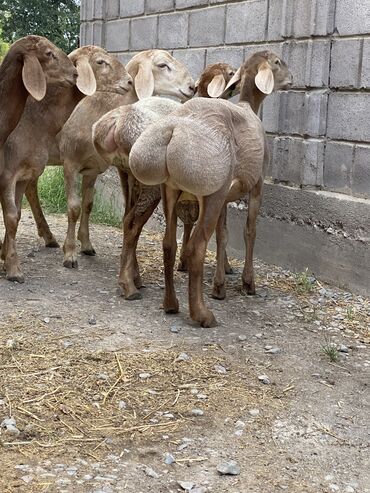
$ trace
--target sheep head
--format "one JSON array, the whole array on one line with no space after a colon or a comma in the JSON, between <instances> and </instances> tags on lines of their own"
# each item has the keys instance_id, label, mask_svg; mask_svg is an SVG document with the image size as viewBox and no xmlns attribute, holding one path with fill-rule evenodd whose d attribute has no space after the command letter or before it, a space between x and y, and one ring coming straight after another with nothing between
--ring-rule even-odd
<instances>
[{"instance_id":1,"label":"sheep head","mask_svg":"<svg viewBox=\"0 0 370 493\"><path fill-rule=\"evenodd\" d=\"M127 65L126 68L134 80L136 93L139 100L151 96L173 96L178 98L182 101L189 100L194 94L194 82L187 68L180 62L173 57L169 52L162 50L155 49L141 52L133 57Z\"/></svg>"},{"instance_id":2,"label":"sheep head","mask_svg":"<svg viewBox=\"0 0 370 493\"><path fill-rule=\"evenodd\" d=\"M132 77L129 75L124 66L118 59L108 53L103 48L89 45L74 50L69 56L76 66L78 71L77 87L85 94L90 95L94 94L95 90L123 94L130 92L134 93Z\"/></svg>"},{"instance_id":3,"label":"sheep head","mask_svg":"<svg viewBox=\"0 0 370 493\"><path fill-rule=\"evenodd\" d=\"M47 84L55 84L65 86L70 86L75 85L77 77L77 73L76 69L64 52L44 37L31 35L20 39L14 43L9 51L9 59L15 57L22 65L22 78L24 86L30 95L39 101L45 97ZM5 56L3 63L4 68L8 62Z\"/></svg>"},{"instance_id":4,"label":"sheep head","mask_svg":"<svg viewBox=\"0 0 370 493\"><path fill-rule=\"evenodd\" d=\"M288 68L287 64L274 53L270 51L262 51L254 54L248 59L244 63L237 71L227 85L225 90L238 90L240 87L241 100L249 99L248 93L255 89L264 95L270 94L276 90L286 89L292 86L293 79L292 75Z\"/></svg>"},{"instance_id":5,"label":"sheep head","mask_svg":"<svg viewBox=\"0 0 370 493\"><path fill-rule=\"evenodd\" d=\"M227 85L236 72L236 69L225 63L217 63L215 64L208 65L202 73L200 77L196 82L196 87L198 96L205 97L217 98L222 96L222 98L227 99L232 96L232 90L225 90Z\"/></svg>"}]
</instances>

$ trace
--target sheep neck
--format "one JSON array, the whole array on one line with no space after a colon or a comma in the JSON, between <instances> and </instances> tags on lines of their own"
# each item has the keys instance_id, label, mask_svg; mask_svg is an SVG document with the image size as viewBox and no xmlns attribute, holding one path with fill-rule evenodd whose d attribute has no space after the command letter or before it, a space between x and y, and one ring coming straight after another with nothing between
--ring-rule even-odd
<instances>
[{"instance_id":1,"label":"sheep neck","mask_svg":"<svg viewBox=\"0 0 370 493\"><path fill-rule=\"evenodd\" d=\"M248 102L255 113L258 114L259 109L266 95L264 94L256 87L254 79L256 74L248 72L247 73L244 78L241 89L239 103Z\"/></svg>"}]
</instances>

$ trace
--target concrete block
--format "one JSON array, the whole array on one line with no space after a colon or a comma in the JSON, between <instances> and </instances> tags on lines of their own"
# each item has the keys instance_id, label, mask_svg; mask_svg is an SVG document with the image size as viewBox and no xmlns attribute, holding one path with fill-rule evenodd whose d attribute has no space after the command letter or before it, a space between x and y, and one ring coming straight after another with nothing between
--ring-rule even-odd
<instances>
[{"instance_id":1,"label":"concrete block","mask_svg":"<svg viewBox=\"0 0 370 493\"><path fill-rule=\"evenodd\" d=\"M253 0L251 1L243 2L229 5L227 8L226 19L226 31L225 42L228 44L244 42L253 42L265 40L265 30L267 10L267 4L266 0Z\"/></svg>"},{"instance_id":2,"label":"concrete block","mask_svg":"<svg viewBox=\"0 0 370 493\"><path fill-rule=\"evenodd\" d=\"M130 49L137 50L144 50L149 49L156 48L157 44L157 26L158 20L157 16L151 16L149 17L139 18L131 20L130 41Z\"/></svg>"},{"instance_id":3,"label":"concrete block","mask_svg":"<svg viewBox=\"0 0 370 493\"><path fill-rule=\"evenodd\" d=\"M191 11L189 15L190 16L189 23L189 45L193 47L218 45L223 43L224 39L224 25L225 7L213 7L211 8Z\"/></svg>"},{"instance_id":4,"label":"concrete block","mask_svg":"<svg viewBox=\"0 0 370 493\"><path fill-rule=\"evenodd\" d=\"M120 13L120 0L111 0L107 2L107 19L109 20L116 19L119 17Z\"/></svg>"},{"instance_id":5,"label":"concrete block","mask_svg":"<svg viewBox=\"0 0 370 493\"><path fill-rule=\"evenodd\" d=\"M364 34L370 33L370 24L369 5L368 0L336 0L336 7L335 24L338 31L339 35Z\"/></svg>"},{"instance_id":6,"label":"concrete block","mask_svg":"<svg viewBox=\"0 0 370 493\"><path fill-rule=\"evenodd\" d=\"M284 59L283 56L283 46L285 46L281 43L270 43L268 44L259 44L245 45L244 48L244 60L246 60L252 55L257 52L262 51L268 50L272 51L282 58Z\"/></svg>"},{"instance_id":7,"label":"concrete block","mask_svg":"<svg viewBox=\"0 0 370 493\"><path fill-rule=\"evenodd\" d=\"M208 5L208 1L206 0L175 0L175 3L176 9L185 9L193 7L203 6Z\"/></svg>"},{"instance_id":8,"label":"concrete block","mask_svg":"<svg viewBox=\"0 0 370 493\"><path fill-rule=\"evenodd\" d=\"M104 38L103 31L104 24L103 21L94 21L93 24L92 30L93 42L92 44L99 46L103 46L104 42Z\"/></svg>"},{"instance_id":9,"label":"concrete block","mask_svg":"<svg viewBox=\"0 0 370 493\"><path fill-rule=\"evenodd\" d=\"M236 68L237 68L243 63L244 59L244 51L243 47L230 48L226 48L222 47L223 48L211 48L207 49L206 65L221 62L227 63Z\"/></svg>"},{"instance_id":10,"label":"concrete block","mask_svg":"<svg viewBox=\"0 0 370 493\"><path fill-rule=\"evenodd\" d=\"M146 0L146 5L145 9L146 13L156 13L160 12L173 10L174 6L174 0Z\"/></svg>"},{"instance_id":11,"label":"concrete block","mask_svg":"<svg viewBox=\"0 0 370 493\"><path fill-rule=\"evenodd\" d=\"M370 134L370 121L369 117L370 97L370 93L347 93L338 92L329 94L328 117L328 129L327 134L329 138L336 139L351 140L368 142Z\"/></svg>"},{"instance_id":12,"label":"concrete block","mask_svg":"<svg viewBox=\"0 0 370 493\"><path fill-rule=\"evenodd\" d=\"M205 66L205 61L206 49L191 49L189 50L174 50L173 55L176 59L185 64L195 81L199 77Z\"/></svg>"},{"instance_id":13,"label":"concrete block","mask_svg":"<svg viewBox=\"0 0 370 493\"><path fill-rule=\"evenodd\" d=\"M364 39L363 42L364 43L363 48L362 66L361 75L361 81L360 83L361 87L366 88L370 88L370 39Z\"/></svg>"},{"instance_id":14,"label":"concrete block","mask_svg":"<svg viewBox=\"0 0 370 493\"><path fill-rule=\"evenodd\" d=\"M173 13L159 16L158 33L158 48L171 49L183 47L187 47L188 29L188 13Z\"/></svg>"},{"instance_id":15,"label":"concrete block","mask_svg":"<svg viewBox=\"0 0 370 493\"><path fill-rule=\"evenodd\" d=\"M288 41L283 44L283 52L282 57L289 67L292 72L294 80L294 87L305 87L320 88L328 85L329 79L330 55L330 41L314 40L316 41L303 41L299 42L293 41Z\"/></svg>"},{"instance_id":16,"label":"concrete block","mask_svg":"<svg viewBox=\"0 0 370 493\"><path fill-rule=\"evenodd\" d=\"M126 66L129 61L135 56L136 52L128 52L124 53L121 53L117 54L117 57L120 62L124 65Z\"/></svg>"},{"instance_id":17,"label":"concrete block","mask_svg":"<svg viewBox=\"0 0 370 493\"><path fill-rule=\"evenodd\" d=\"M276 137L274 140L272 156L272 178L278 181L292 184L317 187L323 185L323 175L324 153L325 147L323 141L314 139L305 140L301 138L283 137Z\"/></svg>"},{"instance_id":18,"label":"concrete block","mask_svg":"<svg viewBox=\"0 0 370 493\"><path fill-rule=\"evenodd\" d=\"M129 46L129 20L114 20L106 23L106 47L107 51L114 52L124 51L128 50Z\"/></svg>"},{"instance_id":19,"label":"concrete block","mask_svg":"<svg viewBox=\"0 0 370 493\"><path fill-rule=\"evenodd\" d=\"M120 17L122 18L135 16L140 15L144 13L145 0L120 0Z\"/></svg>"},{"instance_id":20,"label":"concrete block","mask_svg":"<svg viewBox=\"0 0 370 493\"><path fill-rule=\"evenodd\" d=\"M88 21L93 20L94 16L94 2L92 1L85 1L81 7L81 11L80 16L82 21Z\"/></svg>"},{"instance_id":21,"label":"concrete block","mask_svg":"<svg viewBox=\"0 0 370 493\"><path fill-rule=\"evenodd\" d=\"M359 87L360 81L360 73L361 69L360 62L360 54L362 50L362 45L363 41L360 39L337 39L332 42L330 77L330 87L340 87L355 88Z\"/></svg>"},{"instance_id":22,"label":"concrete block","mask_svg":"<svg viewBox=\"0 0 370 493\"><path fill-rule=\"evenodd\" d=\"M94 0L94 19L104 20L104 14L105 2L102 0Z\"/></svg>"},{"instance_id":23,"label":"concrete block","mask_svg":"<svg viewBox=\"0 0 370 493\"><path fill-rule=\"evenodd\" d=\"M318 91L308 93L292 91L284 91L273 94L266 98L263 107L263 119L264 127L267 132L317 137L325 134L326 128L326 120L327 96L326 92Z\"/></svg>"},{"instance_id":24,"label":"concrete block","mask_svg":"<svg viewBox=\"0 0 370 493\"><path fill-rule=\"evenodd\" d=\"M353 169L352 186L352 190L355 195L364 197L370 199L370 145L364 146L356 145L355 150L354 165Z\"/></svg>"},{"instance_id":25,"label":"concrete block","mask_svg":"<svg viewBox=\"0 0 370 493\"><path fill-rule=\"evenodd\" d=\"M324 172L324 188L331 191L346 193L351 193L351 178L354 154L354 144L331 142L327 142L325 151Z\"/></svg>"}]
</instances>

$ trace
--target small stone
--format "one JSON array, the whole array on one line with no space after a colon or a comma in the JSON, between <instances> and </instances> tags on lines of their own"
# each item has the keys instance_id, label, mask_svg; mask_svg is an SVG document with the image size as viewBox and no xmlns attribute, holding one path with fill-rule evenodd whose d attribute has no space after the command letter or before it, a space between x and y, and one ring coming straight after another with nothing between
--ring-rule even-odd
<instances>
[{"instance_id":1,"label":"small stone","mask_svg":"<svg viewBox=\"0 0 370 493\"><path fill-rule=\"evenodd\" d=\"M127 408L127 403L125 401L121 400L120 400L118 404L118 406L119 410L123 410Z\"/></svg>"},{"instance_id":2,"label":"small stone","mask_svg":"<svg viewBox=\"0 0 370 493\"><path fill-rule=\"evenodd\" d=\"M259 415L259 411L260 413L259 409L250 409L249 412L250 415L254 417Z\"/></svg>"},{"instance_id":3,"label":"small stone","mask_svg":"<svg viewBox=\"0 0 370 493\"><path fill-rule=\"evenodd\" d=\"M246 423L240 420L238 420L235 424L235 428L244 428L246 425Z\"/></svg>"},{"instance_id":4,"label":"small stone","mask_svg":"<svg viewBox=\"0 0 370 493\"><path fill-rule=\"evenodd\" d=\"M63 341L62 343L64 348L66 349L72 346L73 346L73 342L69 341Z\"/></svg>"},{"instance_id":5,"label":"small stone","mask_svg":"<svg viewBox=\"0 0 370 493\"><path fill-rule=\"evenodd\" d=\"M178 481L178 483L177 483L183 490L188 491L190 492L195 485L193 482L187 481Z\"/></svg>"},{"instance_id":6,"label":"small stone","mask_svg":"<svg viewBox=\"0 0 370 493\"><path fill-rule=\"evenodd\" d=\"M346 487L344 491L346 492L344 493L355 493L355 489L351 486L349 485L347 486Z\"/></svg>"},{"instance_id":7,"label":"small stone","mask_svg":"<svg viewBox=\"0 0 370 493\"><path fill-rule=\"evenodd\" d=\"M337 346L337 350L340 352L347 353L349 353L349 351L348 347L343 344L341 344Z\"/></svg>"},{"instance_id":8,"label":"small stone","mask_svg":"<svg viewBox=\"0 0 370 493\"><path fill-rule=\"evenodd\" d=\"M27 484L31 483L33 480L34 479L33 476L29 475L25 475L27 476L22 476L21 479Z\"/></svg>"},{"instance_id":9,"label":"small stone","mask_svg":"<svg viewBox=\"0 0 370 493\"><path fill-rule=\"evenodd\" d=\"M258 333L256 335L255 333L255 337L258 339L261 339L263 335L262 333Z\"/></svg>"},{"instance_id":10,"label":"small stone","mask_svg":"<svg viewBox=\"0 0 370 493\"><path fill-rule=\"evenodd\" d=\"M47 324L50 322L50 318L48 317L46 317L42 320Z\"/></svg>"},{"instance_id":11,"label":"small stone","mask_svg":"<svg viewBox=\"0 0 370 493\"><path fill-rule=\"evenodd\" d=\"M200 409L195 408L193 409L192 409L191 413L193 414L191 415L198 416L202 416L204 415L204 411Z\"/></svg>"},{"instance_id":12,"label":"small stone","mask_svg":"<svg viewBox=\"0 0 370 493\"><path fill-rule=\"evenodd\" d=\"M240 473L240 468L236 461L232 460L232 461L223 462L218 465L217 467L217 471L222 475L239 475Z\"/></svg>"},{"instance_id":13,"label":"small stone","mask_svg":"<svg viewBox=\"0 0 370 493\"><path fill-rule=\"evenodd\" d=\"M175 459L173 455L171 453L167 452L165 455L165 461L164 459L165 464L170 465L174 463L175 463Z\"/></svg>"},{"instance_id":14,"label":"small stone","mask_svg":"<svg viewBox=\"0 0 370 493\"><path fill-rule=\"evenodd\" d=\"M11 349L12 350L17 348L18 344L16 340L12 339L8 339L6 342L6 347L7 349Z\"/></svg>"},{"instance_id":15,"label":"small stone","mask_svg":"<svg viewBox=\"0 0 370 493\"><path fill-rule=\"evenodd\" d=\"M245 341L247 338L247 336L245 335L239 335L238 338L239 341Z\"/></svg>"},{"instance_id":16,"label":"small stone","mask_svg":"<svg viewBox=\"0 0 370 493\"><path fill-rule=\"evenodd\" d=\"M174 418L174 415L173 414L169 412L165 412L164 414L163 412L163 416L167 418L172 419Z\"/></svg>"},{"instance_id":17,"label":"small stone","mask_svg":"<svg viewBox=\"0 0 370 493\"><path fill-rule=\"evenodd\" d=\"M271 382L268 376L266 375L259 375L258 377L259 381L260 381L264 384L269 385Z\"/></svg>"},{"instance_id":18,"label":"small stone","mask_svg":"<svg viewBox=\"0 0 370 493\"><path fill-rule=\"evenodd\" d=\"M97 323L95 315L91 315L89 319L88 320L88 324L91 325L96 325Z\"/></svg>"},{"instance_id":19,"label":"small stone","mask_svg":"<svg viewBox=\"0 0 370 493\"><path fill-rule=\"evenodd\" d=\"M146 475L155 479L157 479L161 476L153 469L152 468L148 466L146 467L145 467L144 471Z\"/></svg>"},{"instance_id":20,"label":"small stone","mask_svg":"<svg viewBox=\"0 0 370 493\"><path fill-rule=\"evenodd\" d=\"M6 418L1 422L0 427L3 428L7 428L9 426L16 426L16 420L14 418L10 417L8 418Z\"/></svg>"},{"instance_id":21,"label":"small stone","mask_svg":"<svg viewBox=\"0 0 370 493\"><path fill-rule=\"evenodd\" d=\"M5 405L5 401L2 399L0 399L0 406L4 406Z\"/></svg>"},{"instance_id":22,"label":"small stone","mask_svg":"<svg viewBox=\"0 0 370 493\"><path fill-rule=\"evenodd\" d=\"M182 451L183 450L189 446L189 443L184 443L180 444L177 448L178 451Z\"/></svg>"},{"instance_id":23,"label":"small stone","mask_svg":"<svg viewBox=\"0 0 370 493\"><path fill-rule=\"evenodd\" d=\"M16 436L18 436L20 434L20 430L15 426L11 425L8 425L6 428L6 433Z\"/></svg>"},{"instance_id":24,"label":"small stone","mask_svg":"<svg viewBox=\"0 0 370 493\"><path fill-rule=\"evenodd\" d=\"M222 365L221 364L218 364L214 365L214 368L216 372L222 374L226 374L227 372L226 368Z\"/></svg>"},{"instance_id":25,"label":"small stone","mask_svg":"<svg viewBox=\"0 0 370 493\"><path fill-rule=\"evenodd\" d=\"M280 352L281 350L280 348L276 347L271 347L270 349L266 350L266 353L271 354L276 354Z\"/></svg>"},{"instance_id":26,"label":"small stone","mask_svg":"<svg viewBox=\"0 0 370 493\"><path fill-rule=\"evenodd\" d=\"M191 360L191 358L187 353L183 352L181 353L180 353L178 357L175 360L175 362L183 361L187 361Z\"/></svg>"},{"instance_id":27,"label":"small stone","mask_svg":"<svg viewBox=\"0 0 370 493\"><path fill-rule=\"evenodd\" d=\"M196 397L200 400L204 400L208 399L208 396L204 394L197 394Z\"/></svg>"},{"instance_id":28,"label":"small stone","mask_svg":"<svg viewBox=\"0 0 370 493\"><path fill-rule=\"evenodd\" d=\"M173 325L171 326L170 327L170 332L173 333L179 333L181 329L180 327Z\"/></svg>"},{"instance_id":29,"label":"small stone","mask_svg":"<svg viewBox=\"0 0 370 493\"><path fill-rule=\"evenodd\" d=\"M144 372L139 374L139 378L144 380L150 378L151 376L151 374L147 372Z\"/></svg>"},{"instance_id":30,"label":"small stone","mask_svg":"<svg viewBox=\"0 0 370 493\"><path fill-rule=\"evenodd\" d=\"M109 379L109 376L105 373L99 373L97 376L97 380L103 380L105 381Z\"/></svg>"},{"instance_id":31,"label":"small stone","mask_svg":"<svg viewBox=\"0 0 370 493\"><path fill-rule=\"evenodd\" d=\"M339 486L337 484L332 483L330 484L329 485L329 489L333 492L335 492L339 491Z\"/></svg>"}]
</instances>

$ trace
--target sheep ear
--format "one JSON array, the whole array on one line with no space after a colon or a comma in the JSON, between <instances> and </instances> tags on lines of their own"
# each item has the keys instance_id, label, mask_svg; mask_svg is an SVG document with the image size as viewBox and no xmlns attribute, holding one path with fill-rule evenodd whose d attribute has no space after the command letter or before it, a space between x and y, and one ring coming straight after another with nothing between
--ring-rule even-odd
<instances>
[{"instance_id":1,"label":"sheep ear","mask_svg":"<svg viewBox=\"0 0 370 493\"><path fill-rule=\"evenodd\" d=\"M210 97L213 98L217 98L223 94L226 84L226 82L223 75L221 74L217 74L219 75L214 76L207 88L207 92Z\"/></svg>"},{"instance_id":2,"label":"sheep ear","mask_svg":"<svg viewBox=\"0 0 370 493\"><path fill-rule=\"evenodd\" d=\"M257 75L255 77L255 83L257 87L262 93L267 94L271 94L274 88L274 78L273 73L268 63L264 62L259 66Z\"/></svg>"},{"instance_id":3,"label":"sheep ear","mask_svg":"<svg viewBox=\"0 0 370 493\"><path fill-rule=\"evenodd\" d=\"M152 63L149 59L144 62L140 63L138 71L136 76L134 80L135 89L137 96L139 100L152 96L154 91L154 77L152 71Z\"/></svg>"},{"instance_id":4,"label":"sheep ear","mask_svg":"<svg viewBox=\"0 0 370 493\"><path fill-rule=\"evenodd\" d=\"M94 73L87 57L84 56L77 59L76 63L76 67L78 74L76 85L80 92L88 96L90 96L94 94L96 90L96 81Z\"/></svg>"},{"instance_id":5,"label":"sheep ear","mask_svg":"<svg viewBox=\"0 0 370 493\"><path fill-rule=\"evenodd\" d=\"M229 89L231 86L235 84L236 85L239 81L240 83L241 77L241 68L239 68L230 80L227 85L226 84L225 90Z\"/></svg>"},{"instance_id":6,"label":"sheep ear","mask_svg":"<svg viewBox=\"0 0 370 493\"><path fill-rule=\"evenodd\" d=\"M23 83L26 89L31 96L38 101L42 100L46 93L46 79L43 70L39 61L36 56L29 55L25 55L24 60L22 71L22 77Z\"/></svg>"}]
</instances>

